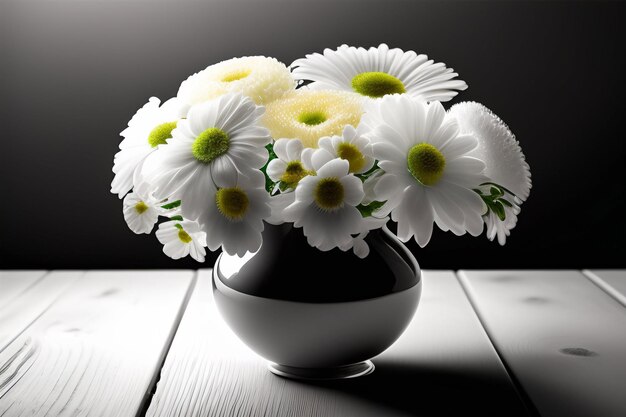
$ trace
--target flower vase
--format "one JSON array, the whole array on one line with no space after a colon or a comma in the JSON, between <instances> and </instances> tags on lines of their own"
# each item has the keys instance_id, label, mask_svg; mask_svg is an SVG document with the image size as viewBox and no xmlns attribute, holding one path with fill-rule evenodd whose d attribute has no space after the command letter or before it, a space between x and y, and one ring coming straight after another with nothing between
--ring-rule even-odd
<instances>
[{"instance_id":1,"label":"flower vase","mask_svg":"<svg viewBox=\"0 0 626 417\"><path fill-rule=\"evenodd\" d=\"M351 378L369 374L375 369L371 359L390 347L404 331L415 313L421 295L421 273L415 258L402 242L385 227L370 232L365 240L370 249L369 255L362 260L349 251L344 253L338 249L324 252L310 246L300 229L287 224L277 226L266 224L261 248L257 252L246 254L243 258L222 253L216 261L213 271L213 290L216 304L224 320L245 344L268 361L270 371L280 376L298 379L318 380Z\"/></svg>"}]
</instances>

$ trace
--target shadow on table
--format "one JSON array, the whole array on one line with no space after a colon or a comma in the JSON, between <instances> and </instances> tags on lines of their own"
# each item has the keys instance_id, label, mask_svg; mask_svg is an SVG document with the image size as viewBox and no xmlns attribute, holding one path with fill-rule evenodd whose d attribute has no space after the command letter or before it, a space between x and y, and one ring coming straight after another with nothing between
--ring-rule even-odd
<instances>
[{"instance_id":1,"label":"shadow on table","mask_svg":"<svg viewBox=\"0 0 626 417\"><path fill-rule=\"evenodd\" d=\"M511 385L507 385L481 374L479 370L467 370L394 362L386 362L382 360L375 360L376 370L370 375L350 380L326 382L307 383L321 388L335 390L351 396L358 397L359 401L371 402L396 412L417 415L440 416L469 415L478 414L484 416L500 415L513 416L524 416L531 415Z\"/></svg>"}]
</instances>

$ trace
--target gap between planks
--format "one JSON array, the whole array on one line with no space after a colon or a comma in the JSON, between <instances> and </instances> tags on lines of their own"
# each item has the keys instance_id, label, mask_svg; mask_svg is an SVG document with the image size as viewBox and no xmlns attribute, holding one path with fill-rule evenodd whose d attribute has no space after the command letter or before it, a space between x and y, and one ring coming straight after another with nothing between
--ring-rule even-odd
<instances>
[{"instance_id":1,"label":"gap between planks","mask_svg":"<svg viewBox=\"0 0 626 417\"><path fill-rule=\"evenodd\" d=\"M506 372L517 394L522 401L529 415L536 417L540 417L540 414L535 405L521 383L512 370L496 343L494 343L493 337L486 324L485 320L480 311L477 307L474 299L471 295L464 281L460 275L460 271L455 271L455 276L472 308L484 330L485 333L499 360Z\"/></svg>"},{"instance_id":2,"label":"gap between planks","mask_svg":"<svg viewBox=\"0 0 626 417\"><path fill-rule=\"evenodd\" d=\"M158 365L155 369L154 375L142 400L139 408L136 414L136 417L145 417L161 377L162 370L172 345L172 343L176 336L182 319L188 307L190 298L194 292L197 285L199 272L196 269L191 283L188 288L169 335L164 345Z\"/></svg>"},{"instance_id":3,"label":"gap between planks","mask_svg":"<svg viewBox=\"0 0 626 417\"><path fill-rule=\"evenodd\" d=\"M605 271L601 270L593 270L595 271L584 269L586 270L582 270L583 275L613 298L626 307L626 293L623 293L604 278L601 276L604 274L619 273L623 278L624 282L626 282L626 271L622 271L608 270ZM626 283L622 286L626 289Z\"/></svg>"}]
</instances>

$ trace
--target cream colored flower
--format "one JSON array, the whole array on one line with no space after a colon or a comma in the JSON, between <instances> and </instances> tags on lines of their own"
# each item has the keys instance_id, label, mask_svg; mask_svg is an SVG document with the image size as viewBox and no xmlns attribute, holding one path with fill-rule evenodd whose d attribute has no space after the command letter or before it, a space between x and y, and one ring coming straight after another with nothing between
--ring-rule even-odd
<instances>
[{"instance_id":1,"label":"cream colored flower","mask_svg":"<svg viewBox=\"0 0 626 417\"><path fill-rule=\"evenodd\" d=\"M204 70L192 75L180 85L177 97L190 105L194 105L230 92L239 92L252 99L255 103L260 105L269 103L281 96L286 92L295 89L295 82L289 70L284 64L273 58L261 56L253 56L230 59L210 66Z\"/></svg>"},{"instance_id":2,"label":"cream colored flower","mask_svg":"<svg viewBox=\"0 0 626 417\"><path fill-rule=\"evenodd\" d=\"M321 137L341 135L346 125L358 126L363 112L362 104L363 100L360 96L354 93L335 91L316 91L305 89L299 89L287 94L281 98L267 105L263 122L270 131L271 136L275 139L285 138L290 139L300 139L305 147L316 148Z\"/></svg>"}]
</instances>

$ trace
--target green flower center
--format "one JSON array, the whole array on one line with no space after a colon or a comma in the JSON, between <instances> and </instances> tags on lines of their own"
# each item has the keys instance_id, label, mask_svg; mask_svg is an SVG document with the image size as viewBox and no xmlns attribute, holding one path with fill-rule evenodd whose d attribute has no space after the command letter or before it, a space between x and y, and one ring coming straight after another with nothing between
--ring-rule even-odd
<instances>
[{"instance_id":1,"label":"green flower center","mask_svg":"<svg viewBox=\"0 0 626 417\"><path fill-rule=\"evenodd\" d=\"M207 129L198 136L193 143L192 148L193 156L199 161L207 164L227 152L229 148L229 137L226 132L218 128L215 127Z\"/></svg>"},{"instance_id":2,"label":"green flower center","mask_svg":"<svg viewBox=\"0 0 626 417\"><path fill-rule=\"evenodd\" d=\"M397 78L389 74L382 72L364 72L353 77L352 82L352 88L359 94L375 98L382 97L388 94L405 93L406 91L402 82Z\"/></svg>"},{"instance_id":3,"label":"green flower center","mask_svg":"<svg viewBox=\"0 0 626 417\"><path fill-rule=\"evenodd\" d=\"M148 137L148 143L152 146L150 147L155 147L161 144L166 144L166 140L172 137L171 132L175 129L177 125L177 121L163 123L155 127L150 133Z\"/></svg>"},{"instance_id":4,"label":"green flower center","mask_svg":"<svg viewBox=\"0 0 626 417\"><path fill-rule=\"evenodd\" d=\"M312 174L310 171L306 170L300 161L290 161L287 165L285 172L281 177L280 181L290 188L295 188L301 179L308 175Z\"/></svg>"},{"instance_id":5,"label":"green flower center","mask_svg":"<svg viewBox=\"0 0 626 417\"><path fill-rule=\"evenodd\" d=\"M415 179L424 185L429 186L436 184L440 179L443 174L446 163L445 158L441 152L437 148L430 144L422 143L414 146L410 149L407 157L408 169Z\"/></svg>"},{"instance_id":6,"label":"green flower center","mask_svg":"<svg viewBox=\"0 0 626 417\"><path fill-rule=\"evenodd\" d=\"M184 229L180 228L178 232L178 237L183 243L187 244L191 242L192 242L193 239L191 237Z\"/></svg>"},{"instance_id":7,"label":"green flower center","mask_svg":"<svg viewBox=\"0 0 626 417\"><path fill-rule=\"evenodd\" d=\"M320 111L308 111L300 114L298 118L299 122L309 126L313 126L318 125L324 122L328 119L326 115Z\"/></svg>"},{"instance_id":8,"label":"green flower center","mask_svg":"<svg viewBox=\"0 0 626 417\"><path fill-rule=\"evenodd\" d=\"M343 142L338 145L337 153L340 158L349 162L349 172L353 173L358 172L364 167L365 163L365 158L361 151L353 144Z\"/></svg>"},{"instance_id":9,"label":"green flower center","mask_svg":"<svg viewBox=\"0 0 626 417\"><path fill-rule=\"evenodd\" d=\"M241 70L237 70L229 73L222 77L221 81L224 82L230 82L239 80L247 77L251 72L251 70L247 69L243 69Z\"/></svg>"},{"instance_id":10,"label":"green flower center","mask_svg":"<svg viewBox=\"0 0 626 417\"><path fill-rule=\"evenodd\" d=\"M139 201L134 207L136 212L141 215L149 209L149 206L147 205L142 201Z\"/></svg>"},{"instance_id":11,"label":"green flower center","mask_svg":"<svg viewBox=\"0 0 626 417\"><path fill-rule=\"evenodd\" d=\"M218 209L222 215L231 220L237 221L242 219L247 211L249 206L249 199L245 192L239 188L234 187L232 188L222 188L217 191L216 196L216 204Z\"/></svg>"},{"instance_id":12,"label":"green flower center","mask_svg":"<svg viewBox=\"0 0 626 417\"><path fill-rule=\"evenodd\" d=\"M314 192L314 197L315 201L320 208L331 211L341 207L343 205L344 195L344 188L338 178L331 177L329 178L324 178L319 181Z\"/></svg>"}]
</instances>

